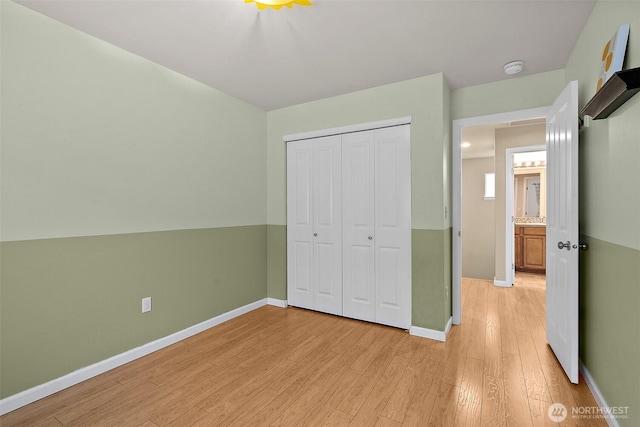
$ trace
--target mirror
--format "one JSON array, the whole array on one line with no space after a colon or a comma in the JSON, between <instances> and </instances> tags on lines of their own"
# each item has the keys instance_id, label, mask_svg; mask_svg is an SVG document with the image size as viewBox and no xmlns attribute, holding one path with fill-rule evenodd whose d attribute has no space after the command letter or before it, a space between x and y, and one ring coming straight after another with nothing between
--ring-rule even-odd
<instances>
[{"instance_id":1,"label":"mirror","mask_svg":"<svg viewBox=\"0 0 640 427\"><path fill-rule=\"evenodd\" d=\"M530 173L516 174L514 179L515 199L515 216L521 218L538 218L543 217L542 208L541 174L538 172L536 173Z\"/></svg>"},{"instance_id":2,"label":"mirror","mask_svg":"<svg viewBox=\"0 0 640 427\"><path fill-rule=\"evenodd\" d=\"M525 187L526 191L525 200L525 217L532 218L540 218L540 178L539 173L537 176L527 177L525 179Z\"/></svg>"},{"instance_id":3,"label":"mirror","mask_svg":"<svg viewBox=\"0 0 640 427\"><path fill-rule=\"evenodd\" d=\"M546 152L520 153L522 157L518 158L514 154L514 212L516 218L537 218L543 221L546 216Z\"/></svg>"}]
</instances>

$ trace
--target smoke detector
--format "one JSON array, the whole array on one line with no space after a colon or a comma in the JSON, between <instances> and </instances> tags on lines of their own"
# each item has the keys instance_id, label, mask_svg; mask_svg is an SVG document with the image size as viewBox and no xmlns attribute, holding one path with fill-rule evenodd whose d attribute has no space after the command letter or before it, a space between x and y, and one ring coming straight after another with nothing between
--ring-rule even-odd
<instances>
[{"instance_id":1,"label":"smoke detector","mask_svg":"<svg viewBox=\"0 0 640 427\"><path fill-rule=\"evenodd\" d=\"M523 68L524 62L520 60L515 60L517 61L512 61L504 65L504 72L508 75L513 75L517 74L521 72Z\"/></svg>"}]
</instances>

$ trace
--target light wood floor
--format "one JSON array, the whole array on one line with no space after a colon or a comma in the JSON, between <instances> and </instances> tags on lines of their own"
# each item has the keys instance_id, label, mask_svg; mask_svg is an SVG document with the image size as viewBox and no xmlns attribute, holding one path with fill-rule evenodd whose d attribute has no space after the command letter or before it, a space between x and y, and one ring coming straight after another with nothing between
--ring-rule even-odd
<instances>
[{"instance_id":1,"label":"light wood floor","mask_svg":"<svg viewBox=\"0 0 640 427\"><path fill-rule=\"evenodd\" d=\"M515 281L514 286L519 287L534 288L544 290L546 290L546 275L537 273L519 272L517 271L515 274Z\"/></svg>"},{"instance_id":2,"label":"light wood floor","mask_svg":"<svg viewBox=\"0 0 640 427\"><path fill-rule=\"evenodd\" d=\"M551 402L562 402L566 408L596 405L583 380L578 386L569 384L545 341L544 292L533 288L499 288L486 281L466 279L463 284L463 324L452 328L446 343L410 336L406 331L294 308L264 307L1 417L1 426L179 426L207 426L222 425L255 426L347 425L358 426L531 426L554 425L546 414ZM562 426L607 426L603 420L576 420L569 416Z\"/></svg>"}]
</instances>

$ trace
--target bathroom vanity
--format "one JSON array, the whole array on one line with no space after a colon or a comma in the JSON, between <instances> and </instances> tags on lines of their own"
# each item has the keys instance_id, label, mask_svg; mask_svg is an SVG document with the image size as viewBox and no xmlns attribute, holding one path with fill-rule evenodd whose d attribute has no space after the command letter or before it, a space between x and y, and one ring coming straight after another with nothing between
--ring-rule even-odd
<instances>
[{"instance_id":1,"label":"bathroom vanity","mask_svg":"<svg viewBox=\"0 0 640 427\"><path fill-rule=\"evenodd\" d=\"M546 267L546 224L539 224L535 223L525 224L516 224L514 233L515 239L514 247L515 249L515 267L516 271L521 271L537 273L545 273Z\"/></svg>"}]
</instances>

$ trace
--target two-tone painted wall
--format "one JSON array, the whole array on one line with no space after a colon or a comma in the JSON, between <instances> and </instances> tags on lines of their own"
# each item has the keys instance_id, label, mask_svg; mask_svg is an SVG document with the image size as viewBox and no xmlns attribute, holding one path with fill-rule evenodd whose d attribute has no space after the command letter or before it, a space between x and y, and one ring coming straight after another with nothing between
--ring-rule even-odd
<instances>
[{"instance_id":1,"label":"two-tone painted wall","mask_svg":"<svg viewBox=\"0 0 640 427\"><path fill-rule=\"evenodd\" d=\"M442 74L436 74L272 111L268 113L267 159L268 163L268 198L267 209L269 258L268 263L268 296L286 300L286 153L283 135L411 116L412 193L412 263L413 267L412 306L412 325L443 332L451 314L450 278L451 266L451 232L448 214L450 203L449 186L450 120L448 116L449 90Z\"/></svg>"},{"instance_id":2,"label":"two-tone painted wall","mask_svg":"<svg viewBox=\"0 0 640 427\"><path fill-rule=\"evenodd\" d=\"M640 422L640 312L640 190L640 175L637 168L640 163L640 95L636 95L605 120L593 121L591 126L580 131L579 177L580 181L580 232L589 249L581 253L580 296L580 358L591 374L610 406L629 407L629 419L619 418L620 426L637 426ZM566 81L579 80L579 104L581 109L594 93L604 44L622 24L631 24L624 68L640 67L640 1L602 1L597 4L565 68Z\"/></svg>"},{"instance_id":3,"label":"two-tone painted wall","mask_svg":"<svg viewBox=\"0 0 640 427\"><path fill-rule=\"evenodd\" d=\"M1 298L0 397L7 397L263 298L286 299L286 199L284 134L412 115L413 278L413 325L442 332L451 315L450 272L449 171L449 92L442 73L267 113L222 93L11 2L2 2L2 189ZM152 296L152 312L141 314L141 297Z\"/></svg>"},{"instance_id":4,"label":"two-tone painted wall","mask_svg":"<svg viewBox=\"0 0 640 427\"><path fill-rule=\"evenodd\" d=\"M628 407L628 418L616 419L621 426L636 426L640 418L640 329L640 197L640 175L637 171L640 161L640 96L636 95L606 120L594 121L591 126L580 130L580 232L589 249L581 254L580 295L580 359L593 378L608 406ZM605 0L597 3L588 22L571 55L565 69L452 91L452 120L546 106L550 105L568 81L579 80L580 108L594 95L604 45L622 24L630 24L631 28L624 68L640 67L640 1L611 1Z\"/></svg>"},{"instance_id":5,"label":"two-tone painted wall","mask_svg":"<svg viewBox=\"0 0 640 427\"><path fill-rule=\"evenodd\" d=\"M266 297L266 113L218 91L71 28L10 1L1 1L2 102L1 107L1 179L0 396L4 398ZM141 297L152 296L152 312L141 314Z\"/></svg>"},{"instance_id":6,"label":"two-tone painted wall","mask_svg":"<svg viewBox=\"0 0 640 427\"><path fill-rule=\"evenodd\" d=\"M450 92L441 73L267 113L203 85L10 2L0 1L2 57L1 169L0 397L6 397L264 297L286 299L285 196L285 150L282 135L412 115L413 267L413 324L442 331L451 313L451 229L447 211L450 206L450 120L551 105L568 80L579 79L582 106L595 86L601 46L623 22L632 24L626 67L640 66L640 3L633 1L599 1L565 69ZM640 264L639 138L640 99L638 95L607 120L581 131L581 231L591 247L582 256L581 295L581 358L600 387L609 406L630 406L631 420L620 420L620 425L637 425L640 402L640 318L638 313ZM153 297L153 312L140 314L140 298Z\"/></svg>"}]
</instances>

